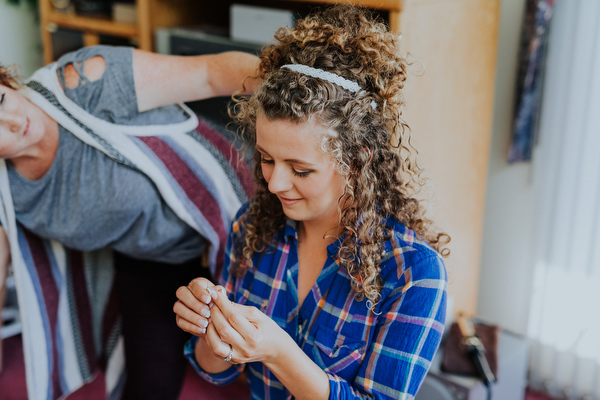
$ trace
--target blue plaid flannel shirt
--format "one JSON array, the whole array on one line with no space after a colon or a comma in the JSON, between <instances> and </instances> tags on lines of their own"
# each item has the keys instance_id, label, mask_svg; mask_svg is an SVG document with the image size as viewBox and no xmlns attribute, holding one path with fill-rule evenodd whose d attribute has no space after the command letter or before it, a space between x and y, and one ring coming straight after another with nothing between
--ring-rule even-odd
<instances>
[{"instance_id":1,"label":"blue plaid flannel shirt","mask_svg":"<svg viewBox=\"0 0 600 400\"><path fill-rule=\"evenodd\" d=\"M221 282L227 289L231 300L244 305L255 306L274 320L289 334L310 358L328 374L330 382L330 399L413 399L419 389L442 338L445 316L447 280L445 267L440 255L392 216L387 222L393 237L385 245L385 255L382 261L380 274L383 284L380 301L372 312L368 309L366 300L359 301L351 287L350 275L336 257L340 241L328 245L328 258L320 275L300 308L298 307L297 292L298 267L296 222L288 219L286 226L274 239L272 246L262 253L254 256L254 266L239 280L229 270L236 263L232 247L242 243L244 233L237 221L233 224L226 251L226 262ZM236 365L219 374L208 374L202 371L195 360L194 349L197 336L186 344L185 354L198 373L209 382L220 385L232 382L246 369L246 377L253 399L292 399L291 395L272 373L260 362ZM247 208L243 206L238 215L238 219Z\"/></svg>"}]
</instances>

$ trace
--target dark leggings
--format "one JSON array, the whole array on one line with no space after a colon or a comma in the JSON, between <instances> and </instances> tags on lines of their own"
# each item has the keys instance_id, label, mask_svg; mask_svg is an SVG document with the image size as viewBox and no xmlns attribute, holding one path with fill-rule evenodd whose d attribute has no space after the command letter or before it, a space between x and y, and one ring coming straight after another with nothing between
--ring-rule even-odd
<instances>
[{"instance_id":1,"label":"dark leggings","mask_svg":"<svg viewBox=\"0 0 600 400\"><path fill-rule=\"evenodd\" d=\"M187 362L183 355L183 348L190 335L179 328L176 324L173 306L177 299L175 293L178 287L185 286L193 279L200 276L210 278L208 269L201 267L200 258L181 264L168 264L155 262L136 260L117 253L115 257L116 273L116 286L122 319L126 366L126 381L122 399L127 400L174 400L178 399L187 366Z\"/></svg>"}]
</instances>

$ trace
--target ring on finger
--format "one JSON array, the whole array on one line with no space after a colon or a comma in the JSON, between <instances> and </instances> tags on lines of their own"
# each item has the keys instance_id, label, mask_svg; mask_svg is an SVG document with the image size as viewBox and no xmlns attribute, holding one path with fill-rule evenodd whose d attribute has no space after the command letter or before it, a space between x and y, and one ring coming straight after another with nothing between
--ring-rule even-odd
<instances>
[{"instance_id":1,"label":"ring on finger","mask_svg":"<svg viewBox=\"0 0 600 400\"><path fill-rule=\"evenodd\" d=\"M230 349L229 353L225 358L224 356L224 361L226 362L230 362L233 356L233 347L229 343Z\"/></svg>"}]
</instances>

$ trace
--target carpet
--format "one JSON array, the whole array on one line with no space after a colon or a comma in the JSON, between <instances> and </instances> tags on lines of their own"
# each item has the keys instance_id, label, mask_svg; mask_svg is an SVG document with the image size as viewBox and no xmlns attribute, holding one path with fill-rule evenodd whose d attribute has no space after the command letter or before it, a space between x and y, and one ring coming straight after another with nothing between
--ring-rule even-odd
<instances>
[{"instance_id":1,"label":"carpet","mask_svg":"<svg viewBox=\"0 0 600 400\"><path fill-rule=\"evenodd\" d=\"M0 400L27 400L24 361L21 336L17 335L6 339L2 341L4 357L4 366L0 376ZM225 386L215 386L202 379L190 366L186 372L183 386L178 400L236 400L249 398L249 391L245 383L241 381L237 381ZM100 372L95 379L67 397L65 400L105 400L104 375Z\"/></svg>"}]
</instances>

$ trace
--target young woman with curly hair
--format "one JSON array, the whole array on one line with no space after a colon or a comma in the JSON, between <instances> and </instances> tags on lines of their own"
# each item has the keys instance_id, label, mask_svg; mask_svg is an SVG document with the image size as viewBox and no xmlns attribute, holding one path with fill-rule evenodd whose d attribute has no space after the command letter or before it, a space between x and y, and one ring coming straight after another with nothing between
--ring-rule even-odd
<instances>
[{"instance_id":1,"label":"young woman with curly hair","mask_svg":"<svg viewBox=\"0 0 600 400\"><path fill-rule=\"evenodd\" d=\"M233 112L240 123L242 136L255 148L255 175L257 186L255 196L239 212L229 240L221 287L199 277L177 291L179 300L174 307L179 327L196 335L186 346L186 354L196 369L207 380L221 385L232 381L245 369L253 399L299 399L376 398L413 399L423 380L443 335L447 280L442 255L449 236L435 231L415 195L423 184L410 141L410 131L401 118L407 61L399 55L398 38L363 9L340 5L298 21L293 29L280 29L276 35L277 42L263 50L259 71L261 82L251 97L238 99Z\"/></svg>"}]
</instances>

